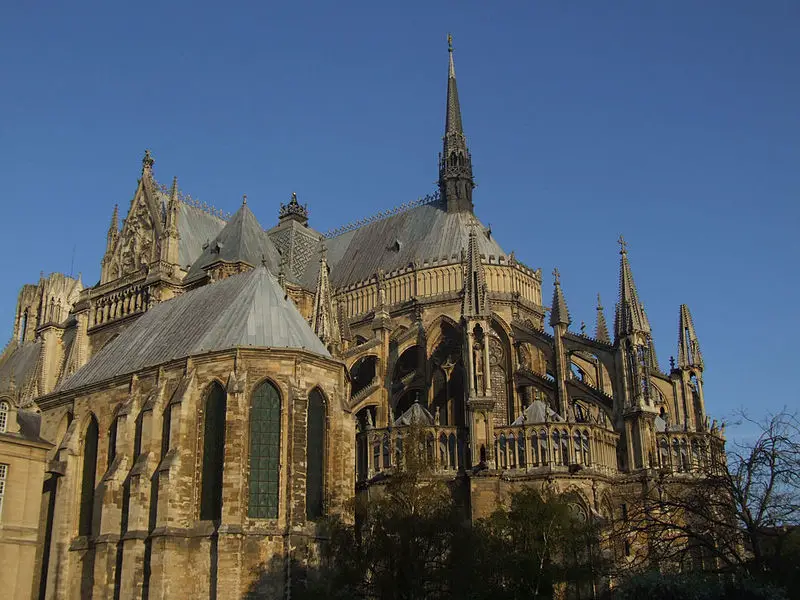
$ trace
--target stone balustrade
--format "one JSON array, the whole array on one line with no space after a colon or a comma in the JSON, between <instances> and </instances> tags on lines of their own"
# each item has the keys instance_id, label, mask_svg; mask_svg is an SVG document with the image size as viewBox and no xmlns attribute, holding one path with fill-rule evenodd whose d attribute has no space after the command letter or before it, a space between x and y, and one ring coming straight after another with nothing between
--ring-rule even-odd
<instances>
[{"instance_id":1,"label":"stone balustrade","mask_svg":"<svg viewBox=\"0 0 800 600\"><path fill-rule=\"evenodd\" d=\"M668 431L657 434L658 455L657 460L651 456L652 466L671 472L707 472L714 469L724 457L723 443L721 438L713 433L705 432Z\"/></svg>"},{"instance_id":2,"label":"stone balustrade","mask_svg":"<svg viewBox=\"0 0 800 600\"><path fill-rule=\"evenodd\" d=\"M590 423L527 423L523 425L502 427L495 427L494 447L495 467L501 470L513 469L527 471L543 467L568 469L577 466L609 474L617 473L617 445L620 435L600 425Z\"/></svg>"},{"instance_id":3,"label":"stone balustrade","mask_svg":"<svg viewBox=\"0 0 800 600\"><path fill-rule=\"evenodd\" d=\"M434 471L441 474L456 473L482 460L489 464L493 456L495 468L523 473L536 471L542 468L571 470L577 466L606 474L617 473L617 446L620 435L597 424L583 423L560 423L549 422L496 427L492 456L488 456L485 448L475 449L479 454L474 460L469 456L467 429L451 426L424 426L421 430L426 458ZM367 429L357 434L357 480L365 481L379 474L390 474L402 458L403 443L408 427L396 427L381 429Z\"/></svg>"},{"instance_id":4,"label":"stone balustrade","mask_svg":"<svg viewBox=\"0 0 800 600\"><path fill-rule=\"evenodd\" d=\"M99 298L91 304L89 328L99 326L146 310L149 302L149 289L142 287L136 286Z\"/></svg>"},{"instance_id":5,"label":"stone balustrade","mask_svg":"<svg viewBox=\"0 0 800 600\"><path fill-rule=\"evenodd\" d=\"M404 439L410 430L407 426L381 429L368 429L357 434L356 439L357 465L357 481L365 481L379 474L390 474L402 459ZM453 426L427 426L421 428L421 438L424 444L424 453L428 463L436 473L450 473L455 474L467 466L466 429Z\"/></svg>"}]
</instances>

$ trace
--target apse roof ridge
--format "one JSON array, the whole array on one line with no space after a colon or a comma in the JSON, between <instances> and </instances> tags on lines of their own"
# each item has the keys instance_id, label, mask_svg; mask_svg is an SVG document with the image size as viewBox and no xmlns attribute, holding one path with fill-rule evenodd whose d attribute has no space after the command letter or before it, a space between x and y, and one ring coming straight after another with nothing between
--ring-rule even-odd
<instances>
[{"instance_id":1,"label":"apse roof ridge","mask_svg":"<svg viewBox=\"0 0 800 600\"><path fill-rule=\"evenodd\" d=\"M434 192L397 206L393 208L378 212L370 216L350 222L342 226L330 229L322 235L325 239L335 237L374 222L379 221L392 216L403 213L419 206L438 203L440 200L440 193L436 189Z\"/></svg>"}]
</instances>

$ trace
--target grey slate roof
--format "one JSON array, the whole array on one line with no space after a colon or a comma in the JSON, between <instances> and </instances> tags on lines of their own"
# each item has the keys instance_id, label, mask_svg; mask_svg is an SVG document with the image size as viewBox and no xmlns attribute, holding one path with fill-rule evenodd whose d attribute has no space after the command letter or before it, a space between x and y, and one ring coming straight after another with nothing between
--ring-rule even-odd
<instances>
[{"instance_id":1,"label":"grey slate roof","mask_svg":"<svg viewBox=\"0 0 800 600\"><path fill-rule=\"evenodd\" d=\"M179 250L179 261L181 267L186 268L194 263L201 254L203 244L216 237L225 225L225 221L196 207L180 202L178 210Z\"/></svg>"},{"instance_id":2,"label":"grey slate roof","mask_svg":"<svg viewBox=\"0 0 800 600\"><path fill-rule=\"evenodd\" d=\"M37 340L24 343L11 351L0 363L0 393L12 391L10 389L12 379L17 390L24 387L36 373L36 369L41 349L41 340Z\"/></svg>"},{"instance_id":3,"label":"grey slate roof","mask_svg":"<svg viewBox=\"0 0 800 600\"><path fill-rule=\"evenodd\" d=\"M230 262L242 261L254 266L261 265L263 255L271 272L277 274L280 262L280 256L268 236L263 230L255 216L245 202L202 252L198 259L194 262L187 276L187 282L203 275L205 267L212 263L220 260Z\"/></svg>"},{"instance_id":4,"label":"grey slate roof","mask_svg":"<svg viewBox=\"0 0 800 600\"><path fill-rule=\"evenodd\" d=\"M457 256L468 246L469 224L475 216L468 212L448 213L439 204L426 204L325 240L331 272L331 284L338 287L365 280L381 269L387 272L407 266L414 261L432 260ZM478 238L479 251L485 257L506 255L495 240L482 233ZM307 289L314 289L320 263L315 260L310 260L302 282ZM400 246L398 251L391 248L396 240Z\"/></svg>"},{"instance_id":5,"label":"grey slate roof","mask_svg":"<svg viewBox=\"0 0 800 600\"><path fill-rule=\"evenodd\" d=\"M291 299L286 299L275 278L262 265L255 269L203 286L157 305L147 312L116 339L91 358L89 362L60 384L55 391L65 391L178 359L209 351L243 347L297 348L306 349L326 357L331 356L300 314Z\"/></svg>"}]
</instances>

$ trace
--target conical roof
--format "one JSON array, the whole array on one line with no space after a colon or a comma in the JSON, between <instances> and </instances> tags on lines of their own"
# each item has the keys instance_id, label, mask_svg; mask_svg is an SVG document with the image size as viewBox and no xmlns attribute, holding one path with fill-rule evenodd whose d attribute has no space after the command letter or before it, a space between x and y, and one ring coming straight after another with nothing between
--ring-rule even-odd
<instances>
[{"instance_id":1,"label":"conical roof","mask_svg":"<svg viewBox=\"0 0 800 600\"><path fill-rule=\"evenodd\" d=\"M59 385L56 391L62 391L101 381L178 359L211 351L244 347L305 349L326 357L331 356L300 314L291 299L286 298L275 277L262 265L255 269L211 283L154 306L122 333L114 341L91 358L88 363Z\"/></svg>"},{"instance_id":2,"label":"conical roof","mask_svg":"<svg viewBox=\"0 0 800 600\"><path fill-rule=\"evenodd\" d=\"M256 266L265 262L268 269L273 273L277 273L280 261L280 256L271 241L246 203L244 201L241 206L215 238L205 246L201 255L191 267L187 276L187 280L191 280L201 276L205 273L205 268L215 262L222 261L231 263L238 262L243 262Z\"/></svg>"}]
</instances>

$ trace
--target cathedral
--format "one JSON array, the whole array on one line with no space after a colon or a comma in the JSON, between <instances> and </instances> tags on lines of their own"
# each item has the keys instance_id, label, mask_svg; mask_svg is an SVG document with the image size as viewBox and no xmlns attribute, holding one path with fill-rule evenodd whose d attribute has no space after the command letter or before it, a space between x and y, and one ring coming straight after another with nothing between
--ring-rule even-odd
<instances>
[{"instance_id":1,"label":"cathedral","mask_svg":"<svg viewBox=\"0 0 800 600\"><path fill-rule=\"evenodd\" d=\"M530 485L566 494L581 519L612 519L624 512L625 495L662 470L693 476L724 445L724 432L708 419L704 406L703 360L688 306L679 306L676 356L663 371L624 240L619 240L619 290L611 332L598 296L595 331L574 331L558 270L553 270L554 294L547 305L542 298L543 273L506 250L475 214L472 159L462 124L452 47L449 52L444 134L435 193L329 232L315 231L307 207L294 195L278 207L277 222L261 225L244 199L230 217L195 201L177 186L158 183L152 154L147 150L125 218L114 206L99 281L89 287L78 279L54 272L19 290L12 337L0 356L0 464L5 502L0 513L0 552L6 565L22 561L10 528L26 529L30 568L16 570L18 597L65 600L83 598L142 599L288 597L293 563L316 560L324 516L342 512L354 496L378 489L402 460L402 439L410 424L422 428L428 460L438 476L458 486L473 520L486 516L515 490ZM23 468L37 486L23 501L14 501ZM32 441L39 450L23 455L12 449Z\"/></svg>"}]
</instances>

